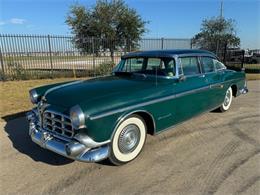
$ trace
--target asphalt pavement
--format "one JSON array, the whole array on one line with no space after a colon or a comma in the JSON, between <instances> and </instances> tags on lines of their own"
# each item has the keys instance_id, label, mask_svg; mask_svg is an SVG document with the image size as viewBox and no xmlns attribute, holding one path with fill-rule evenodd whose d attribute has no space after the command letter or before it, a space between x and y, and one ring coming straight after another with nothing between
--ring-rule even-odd
<instances>
[{"instance_id":1,"label":"asphalt pavement","mask_svg":"<svg viewBox=\"0 0 260 195\"><path fill-rule=\"evenodd\" d=\"M113 166L106 161L99 163L83 163L70 160L43 149L32 142L28 135L28 123L24 117L0 123L0 194L109 194L216 194L260 194L260 81L249 81L248 85L250 90L248 94L240 96L234 100L229 111L224 113L210 112L192 119L170 130L155 136L148 136L144 150L138 158L128 164L121 166Z\"/></svg>"}]
</instances>

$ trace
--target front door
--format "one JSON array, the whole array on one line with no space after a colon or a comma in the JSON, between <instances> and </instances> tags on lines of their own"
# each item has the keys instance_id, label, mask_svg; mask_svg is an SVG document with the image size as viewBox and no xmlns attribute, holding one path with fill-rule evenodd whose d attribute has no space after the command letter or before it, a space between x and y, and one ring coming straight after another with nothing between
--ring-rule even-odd
<instances>
[{"instance_id":1,"label":"front door","mask_svg":"<svg viewBox=\"0 0 260 195\"><path fill-rule=\"evenodd\" d=\"M178 82L175 87L176 91L176 97L175 102L176 108L173 112L175 117L174 123L178 123L190 118L202 112L207 110L209 106L208 100L209 88L205 74L202 73L199 63L198 57L180 57L179 60L179 66L182 67L181 70L184 77L184 80Z\"/></svg>"}]
</instances>

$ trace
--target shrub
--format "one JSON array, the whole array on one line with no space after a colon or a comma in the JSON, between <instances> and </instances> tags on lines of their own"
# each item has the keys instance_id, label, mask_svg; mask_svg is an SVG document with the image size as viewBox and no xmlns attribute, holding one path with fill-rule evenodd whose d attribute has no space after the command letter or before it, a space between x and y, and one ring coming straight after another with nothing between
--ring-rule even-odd
<instances>
[{"instance_id":1,"label":"shrub","mask_svg":"<svg viewBox=\"0 0 260 195\"><path fill-rule=\"evenodd\" d=\"M109 62L104 62L99 65L96 69L96 75L107 75L111 73L113 68L115 64L111 61L107 61Z\"/></svg>"},{"instance_id":2,"label":"shrub","mask_svg":"<svg viewBox=\"0 0 260 195\"><path fill-rule=\"evenodd\" d=\"M28 75L27 75L25 70L22 66L22 65L16 62L10 62L6 65L8 66L12 73L12 75L11 76L13 80L24 80L28 79Z\"/></svg>"}]
</instances>

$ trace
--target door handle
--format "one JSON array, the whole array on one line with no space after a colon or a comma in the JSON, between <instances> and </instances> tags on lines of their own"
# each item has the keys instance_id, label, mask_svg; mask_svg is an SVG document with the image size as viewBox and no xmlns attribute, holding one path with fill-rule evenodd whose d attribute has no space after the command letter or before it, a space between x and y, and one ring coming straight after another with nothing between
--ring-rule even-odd
<instances>
[{"instance_id":1,"label":"door handle","mask_svg":"<svg viewBox=\"0 0 260 195\"><path fill-rule=\"evenodd\" d=\"M201 75L200 74L199 78L205 78L205 74Z\"/></svg>"}]
</instances>

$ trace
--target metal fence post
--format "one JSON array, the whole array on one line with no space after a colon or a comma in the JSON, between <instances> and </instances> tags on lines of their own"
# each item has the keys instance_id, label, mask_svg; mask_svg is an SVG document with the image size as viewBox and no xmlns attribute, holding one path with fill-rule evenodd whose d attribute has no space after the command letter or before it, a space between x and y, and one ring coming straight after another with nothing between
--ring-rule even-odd
<instances>
[{"instance_id":1,"label":"metal fence post","mask_svg":"<svg viewBox=\"0 0 260 195\"><path fill-rule=\"evenodd\" d=\"M127 40L125 38L124 43L124 56L127 52Z\"/></svg>"},{"instance_id":2,"label":"metal fence post","mask_svg":"<svg viewBox=\"0 0 260 195\"><path fill-rule=\"evenodd\" d=\"M2 78L1 78L4 82L5 78L5 72L4 68L3 57L2 52L0 47L0 59L2 71Z\"/></svg>"},{"instance_id":3,"label":"metal fence post","mask_svg":"<svg viewBox=\"0 0 260 195\"><path fill-rule=\"evenodd\" d=\"M96 73L95 60L95 48L94 37L92 37L92 42L91 40L92 44L92 49L93 61L93 65L94 77L96 77Z\"/></svg>"},{"instance_id":4,"label":"metal fence post","mask_svg":"<svg viewBox=\"0 0 260 195\"><path fill-rule=\"evenodd\" d=\"M53 66L52 55L51 44L50 39L50 35L46 36L48 37L48 41L49 55L50 62L51 68L51 76L53 79Z\"/></svg>"},{"instance_id":5,"label":"metal fence post","mask_svg":"<svg viewBox=\"0 0 260 195\"><path fill-rule=\"evenodd\" d=\"M164 38L161 38L161 48L163 51L164 47Z\"/></svg>"}]
</instances>

